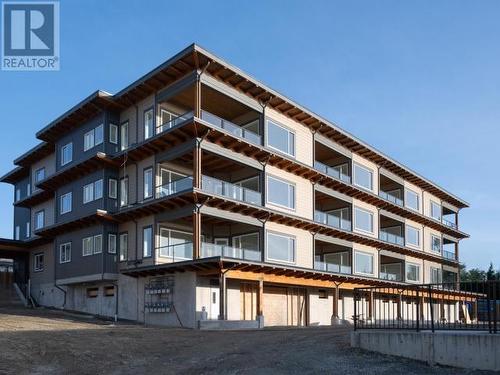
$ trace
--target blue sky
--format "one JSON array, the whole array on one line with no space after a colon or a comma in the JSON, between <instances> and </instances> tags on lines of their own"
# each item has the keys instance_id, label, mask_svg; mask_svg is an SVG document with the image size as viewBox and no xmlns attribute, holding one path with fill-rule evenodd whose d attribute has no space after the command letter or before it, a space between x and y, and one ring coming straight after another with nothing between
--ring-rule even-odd
<instances>
[{"instance_id":1,"label":"blue sky","mask_svg":"<svg viewBox=\"0 0 500 375\"><path fill-rule=\"evenodd\" d=\"M487 267L491 260L500 268L499 185L497 139L500 135L500 21L500 2L496 1L307 1L202 1L198 2L134 1L61 1L61 70L57 72L0 72L0 125L5 131L0 139L0 173L12 169L12 160L37 143L33 134L97 88L114 93L191 43L195 42L305 106L336 123L365 141L468 201L472 207L461 212L460 226L472 236L460 244L461 259L470 267ZM12 186L0 183L0 237L12 237Z\"/></svg>"}]
</instances>

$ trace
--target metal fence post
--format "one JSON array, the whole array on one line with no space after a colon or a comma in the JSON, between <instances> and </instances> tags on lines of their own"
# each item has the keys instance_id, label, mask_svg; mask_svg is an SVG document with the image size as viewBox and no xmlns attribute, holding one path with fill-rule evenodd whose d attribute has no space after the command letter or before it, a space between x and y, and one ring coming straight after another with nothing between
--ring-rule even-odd
<instances>
[{"instance_id":1,"label":"metal fence post","mask_svg":"<svg viewBox=\"0 0 500 375\"><path fill-rule=\"evenodd\" d=\"M420 328L419 322L420 324L420 300L419 291L419 287L417 287L416 290L416 298L417 302L416 307L416 331L419 332Z\"/></svg>"},{"instance_id":2,"label":"metal fence post","mask_svg":"<svg viewBox=\"0 0 500 375\"><path fill-rule=\"evenodd\" d=\"M429 302L431 319L431 329L434 334L434 315L432 299L432 287L430 284L428 287L429 298Z\"/></svg>"},{"instance_id":3,"label":"metal fence post","mask_svg":"<svg viewBox=\"0 0 500 375\"><path fill-rule=\"evenodd\" d=\"M487 311L488 327L489 333L493 333L492 330L492 326L491 307L491 300L492 296L491 295L490 286L491 284L487 281L483 283L486 285L486 291L487 307Z\"/></svg>"},{"instance_id":4,"label":"metal fence post","mask_svg":"<svg viewBox=\"0 0 500 375\"><path fill-rule=\"evenodd\" d=\"M357 326L357 296L358 292L355 290L354 289L354 294L353 298L354 302L354 318L353 316L354 324L354 329L356 332Z\"/></svg>"},{"instance_id":5,"label":"metal fence post","mask_svg":"<svg viewBox=\"0 0 500 375\"><path fill-rule=\"evenodd\" d=\"M496 333L497 333L497 288L500 284L498 281L495 281L491 282L491 283L493 287L493 332Z\"/></svg>"}]
</instances>

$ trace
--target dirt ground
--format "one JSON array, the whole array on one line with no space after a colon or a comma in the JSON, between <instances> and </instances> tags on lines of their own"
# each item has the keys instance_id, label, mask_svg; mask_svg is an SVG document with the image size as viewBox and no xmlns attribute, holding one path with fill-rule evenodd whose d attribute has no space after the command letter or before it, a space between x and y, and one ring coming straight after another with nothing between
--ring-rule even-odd
<instances>
[{"instance_id":1,"label":"dirt ground","mask_svg":"<svg viewBox=\"0 0 500 375\"><path fill-rule=\"evenodd\" d=\"M151 327L129 324L114 324L78 315L48 310L28 310L20 307L0 308L0 374L169 374L173 373L194 374L301 374L331 373L340 374L437 374L441 375L483 373L440 367L430 367L423 363L353 349L349 347L349 329L342 328L268 329L257 331L204 331Z\"/></svg>"}]
</instances>

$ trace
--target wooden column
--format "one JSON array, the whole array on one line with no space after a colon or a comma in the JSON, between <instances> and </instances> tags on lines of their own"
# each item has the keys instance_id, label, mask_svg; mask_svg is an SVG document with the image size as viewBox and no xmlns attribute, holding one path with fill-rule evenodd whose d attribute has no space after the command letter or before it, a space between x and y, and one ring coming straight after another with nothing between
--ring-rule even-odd
<instances>
[{"instance_id":1,"label":"wooden column","mask_svg":"<svg viewBox=\"0 0 500 375\"><path fill-rule=\"evenodd\" d=\"M197 79L195 83L194 104L194 116L200 118L201 116L201 85L200 76L198 73L197 78Z\"/></svg>"},{"instance_id":2,"label":"wooden column","mask_svg":"<svg viewBox=\"0 0 500 375\"><path fill-rule=\"evenodd\" d=\"M198 141L196 146L193 150L193 187L197 188L201 188L201 157L202 159L201 152L201 148L199 143Z\"/></svg>"},{"instance_id":3,"label":"wooden column","mask_svg":"<svg viewBox=\"0 0 500 375\"><path fill-rule=\"evenodd\" d=\"M257 316L263 316L263 281L261 278L258 282L258 287L257 306Z\"/></svg>"},{"instance_id":4,"label":"wooden column","mask_svg":"<svg viewBox=\"0 0 500 375\"><path fill-rule=\"evenodd\" d=\"M339 310L338 306L339 296L339 288L337 284L333 290L333 294L332 313L332 318L337 319L339 318Z\"/></svg>"},{"instance_id":5,"label":"wooden column","mask_svg":"<svg viewBox=\"0 0 500 375\"><path fill-rule=\"evenodd\" d=\"M226 276L223 270L220 275L219 284L220 291L219 294L219 320L226 320Z\"/></svg>"},{"instance_id":6,"label":"wooden column","mask_svg":"<svg viewBox=\"0 0 500 375\"><path fill-rule=\"evenodd\" d=\"M400 320L402 319L402 298L401 294L398 294L397 299L397 319Z\"/></svg>"},{"instance_id":7,"label":"wooden column","mask_svg":"<svg viewBox=\"0 0 500 375\"><path fill-rule=\"evenodd\" d=\"M193 210L192 219L193 223L193 259L197 259L200 257L201 247L201 214L197 208L194 212Z\"/></svg>"},{"instance_id":8,"label":"wooden column","mask_svg":"<svg viewBox=\"0 0 500 375\"><path fill-rule=\"evenodd\" d=\"M419 318L423 323L424 319L424 309L425 305L424 300L425 302L424 296L421 296L419 299L418 303L420 304L420 316Z\"/></svg>"}]
</instances>

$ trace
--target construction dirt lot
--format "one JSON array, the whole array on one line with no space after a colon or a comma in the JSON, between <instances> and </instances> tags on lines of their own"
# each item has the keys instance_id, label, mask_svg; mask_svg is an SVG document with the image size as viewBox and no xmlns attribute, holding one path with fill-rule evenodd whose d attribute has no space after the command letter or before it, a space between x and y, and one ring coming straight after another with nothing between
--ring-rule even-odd
<instances>
[{"instance_id":1,"label":"construction dirt lot","mask_svg":"<svg viewBox=\"0 0 500 375\"><path fill-rule=\"evenodd\" d=\"M461 374L484 373L441 367L430 367L423 363L372 353L349 348L349 328L328 328L266 329L258 331L208 331L162 328L120 323L116 325L96 319L72 314L41 309L30 310L19 307L2 307L0 311L0 374L168 374L172 373L195 374L310 374L314 373L357 374Z\"/></svg>"}]
</instances>

